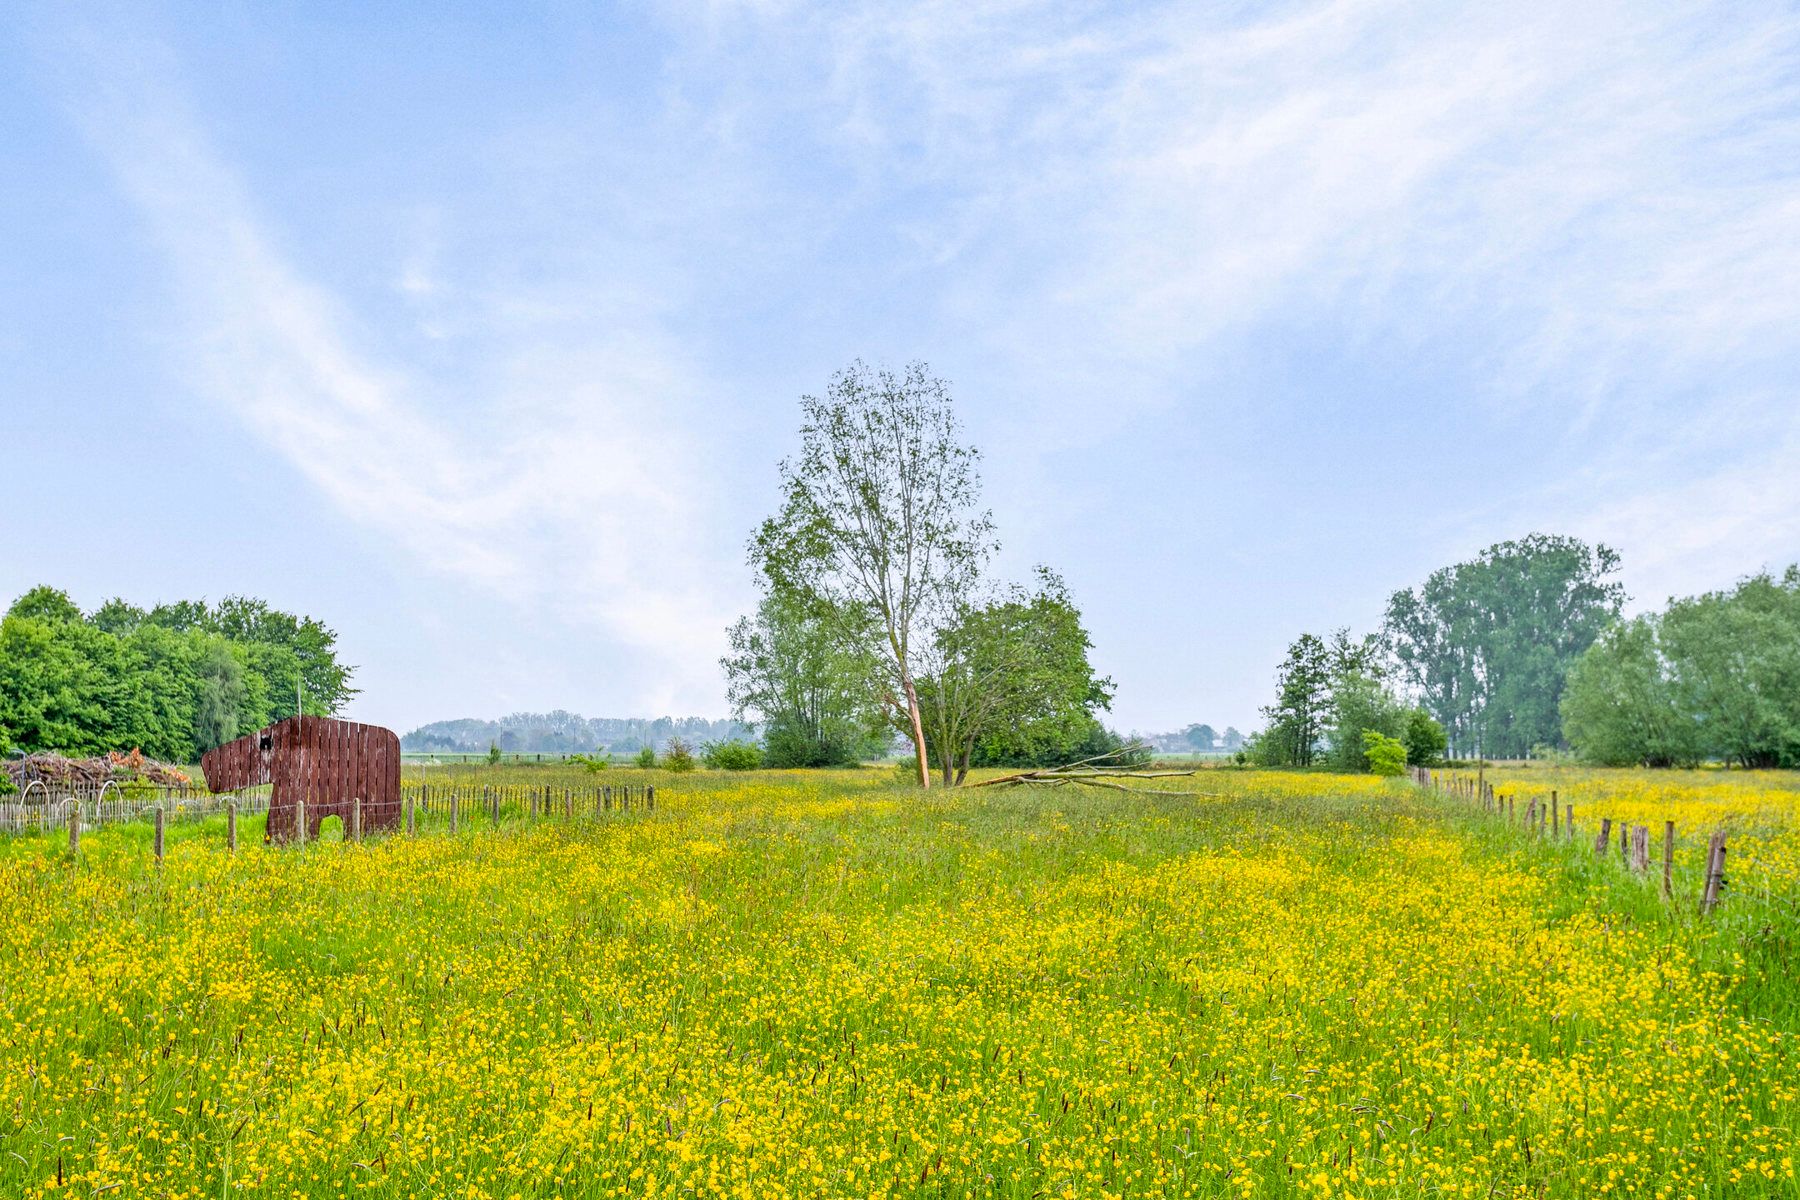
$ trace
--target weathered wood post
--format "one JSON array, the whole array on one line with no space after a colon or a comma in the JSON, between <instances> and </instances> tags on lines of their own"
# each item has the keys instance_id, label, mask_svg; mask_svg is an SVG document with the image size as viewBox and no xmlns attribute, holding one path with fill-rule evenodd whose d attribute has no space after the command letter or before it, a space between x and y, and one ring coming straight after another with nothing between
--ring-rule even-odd
<instances>
[{"instance_id":1,"label":"weathered wood post","mask_svg":"<svg viewBox=\"0 0 1800 1200\"><path fill-rule=\"evenodd\" d=\"M601 789L601 806L602 810L610 810L612 807L612 788L609 784Z\"/></svg>"},{"instance_id":2,"label":"weathered wood post","mask_svg":"<svg viewBox=\"0 0 1800 1200\"><path fill-rule=\"evenodd\" d=\"M408 794L405 801L405 830L408 837L416 836L415 799L412 795Z\"/></svg>"},{"instance_id":3,"label":"weathered wood post","mask_svg":"<svg viewBox=\"0 0 1800 1200\"><path fill-rule=\"evenodd\" d=\"M1559 808L1557 791L1552 790L1549 803L1550 810L1551 832L1553 837L1560 836Z\"/></svg>"},{"instance_id":4,"label":"weathered wood post","mask_svg":"<svg viewBox=\"0 0 1800 1200\"><path fill-rule=\"evenodd\" d=\"M69 824L69 852L72 859L79 855L81 830L81 802L79 797L72 797L71 802Z\"/></svg>"},{"instance_id":5,"label":"weathered wood post","mask_svg":"<svg viewBox=\"0 0 1800 1200\"><path fill-rule=\"evenodd\" d=\"M500 806L498 792L488 786L484 785L484 805L489 811L491 823L498 825L500 816Z\"/></svg>"},{"instance_id":6,"label":"weathered wood post","mask_svg":"<svg viewBox=\"0 0 1800 1200\"><path fill-rule=\"evenodd\" d=\"M1675 823L1668 819L1665 823L1663 843L1662 890L1665 899L1672 898L1672 874L1675 845Z\"/></svg>"},{"instance_id":7,"label":"weathered wood post","mask_svg":"<svg viewBox=\"0 0 1800 1200\"><path fill-rule=\"evenodd\" d=\"M227 803L227 835L228 853L236 854L238 847L238 801L233 797Z\"/></svg>"},{"instance_id":8,"label":"weathered wood post","mask_svg":"<svg viewBox=\"0 0 1800 1200\"><path fill-rule=\"evenodd\" d=\"M159 805L153 809L153 852L156 865L160 867L163 863L165 851L165 811L163 806Z\"/></svg>"},{"instance_id":9,"label":"weathered wood post","mask_svg":"<svg viewBox=\"0 0 1800 1200\"><path fill-rule=\"evenodd\" d=\"M530 818L534 819L538 816L539 800L538 788L534 786L528 789L528 808Z\"/></svg>"},{"instance_id":10,"label":"weathered wood post","mask_svg":"<svg viewBox=\"0 0 1800 1200\"><path fill-rule=\"evenodd\" d=\"M1724 880L1724 866L1726 855L1726 834L1722 830L1714 833L1709 840L1706 875L1702 901L1702 911L1709 913L1717 906Z\"/></svg>"},{"instance_id":11,"label":"weathered wood post","mask_svg":"<svg viewBox=\"0 0 1800 1200\"><path fill-rule=\"evenodd\" d=\"M449 815L450 821L450 832L452 836L458 834L459 820L459 789L451 789Z\"/></svg>"},{"instance_id":12,"label":"weathered wood post","mask_svg":"<svg viewBox=\"0 0 1800 1200\"><path fill-rule=\"evenodd\" d=\"M1573 816L1573 806L1570 804L1564 806L1564 817L1565 835L1572 841L1575 837L1575 824Z\"/></svg>"},{"instance_id":13,"label":"weathered wood post","mask_svg":"<svg viewBox=\"0 0 1800 1200\"><path fill-rule=\"evenodd\" d=\"M1627 823L1622 822L1619 829L1619 852L1622 863L1628 862L1629 856L1627 844L1628 840L1628 827Z\"/></svg>"},{"instance_id":14,"label":"weathered wood post","mask_svg":"<svg viewBox=\"0 0 1800 1200\"><path fill-rule=\"evenodd\" d=\"M1642 825L1634 825L1631 830L1631 847L1630 862L1631 870L1636 874L1646 874L1649 868L1649 827Z\"/></svg>"},{"instance_id":15,"label":"weathered wood post","mask_svg":"<svg viewBox=\"0 0 1800 1200\"><path fill-rule=\"evenodd\" d=\"M302 847L306 844L308 832L305 799L298 799L295 804L296 836L296 844Z\"/></svg>"},{"instance_id":16,"label":"weathered wood post","mask_svg":"<svg viewBox=\"0 0 1800 1200\"><path fill-rule=\"evenodd\" d=\"M564 814L565 820L572 820L574 815L574 803L571 789L564 788Z\"/></svg>"},{"instance_id":17,"label":"weathered wood post","mask_svg":"<svg viewBox=\"0 0 1800 1200\"><path fill-rule=\"evenodd\" d=\"M646 790L646 796L647 806L650 810L654 810L655 806L655 785L649 785Z\"/></svg>"},{"instance_id":18,"label":"weathered wood post","mask_svg":"<svg viewBox=\"0 0 1800 1200\"><path fill-rule=\"evenodd\" d=\"M1601 826L1594 845L1594 851L1597 857L1604 858L1610 847L1610 838L1612 821L1610 817L1602 817Z\"/></svg>"},{"instance_id":19,"label":"weathered wood post","mask_svg":"<svg viewBox=\"0 0 1800 1200\"><path fill-rule=\"evenodd\" d=\"M359 795L352 798L350 840L359 843L362 839L362 799Z\"/></svg>"}]
</instances>

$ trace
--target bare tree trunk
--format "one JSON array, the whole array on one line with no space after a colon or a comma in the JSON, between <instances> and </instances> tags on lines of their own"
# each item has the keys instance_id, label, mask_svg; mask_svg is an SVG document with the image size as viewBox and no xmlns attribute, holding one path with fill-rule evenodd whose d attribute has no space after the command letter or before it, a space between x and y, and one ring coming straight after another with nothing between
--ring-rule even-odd
<instances>
[{"instance_id":1,"label":"bare tree trunk","mask_svg":"<svg viewBox=\"0 0 1800 1200\"><path fill-rule=\"evenodd\" d=\"M955 779L955 785L959 787L964 783L968 774L974 739L972 736L965 744L961 753Z\"/></svg>"},{"instance_id":2,"label":"bare tree trunk","mask_svg":"<svg viewBox=\"0 0 1800 1200\"><path fill-rule=\"evenodd\" d=\"M929 790L930 782L927 748L924 736L918 696L909 670L903 661L901 665L901 678L906 698L917 758L917 768L921 788Z\"/></svg>"}]
</instances>

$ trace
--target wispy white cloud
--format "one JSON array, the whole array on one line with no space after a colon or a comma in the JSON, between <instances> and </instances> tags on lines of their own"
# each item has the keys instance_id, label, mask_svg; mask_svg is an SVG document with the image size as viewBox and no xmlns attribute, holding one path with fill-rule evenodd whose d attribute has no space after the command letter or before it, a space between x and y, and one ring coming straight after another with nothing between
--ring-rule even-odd
<instances>
[{"instance_id":1,"label":"wispy white cloud","mask_svg":"<svg viewBox=\"0 0 1800 1200\"><path fill-rule=\"evenodd\" d=\"M695 386L653 328L623 329L616 338L563 339L556 324L520 315L535 303L528 294L483 297L510 327L510 349L484 365L478 384L454 389L382 352L380 336L285 254L242 177L211 145L203 122L190 113L158 46L108 44L79 108L84 124L166 255L187 335L173 363L250 435L307 481L342 515L382 535L415 565L504 597L526 612L595 630L652 663L637 701L686 709L716 708L716 659L732 596L713 585L696 534L711 503L702 454L673 418ZM440 221L427 214L404 251L397 287L415 303L429 303L441 294Z\"/></svg>"},{"instance_id":2,"label":"wispy white cloud","mask_svg":"<svg viewBox=\"0 0 1800 1200\"><path fill-rule=\"evenodd\" d=\"M713 46L733 48L714 68L803 81L816 103L817 143L858 161L874 187L936 187L941 201L906 218L907 236L946 271L943 302L969 336L995 349L1023 391L1046 399L1034 436L1091 439L1090 397L1105 394L1111 419L1192 396L1195 370L1265 349L1270 326L1330 327L1339 346L1364 341L1458 359L1470 391L1443 402L1486 409L1489 424L1581 440L1614 505L1653 511L1676 545L1701 543L1720 517L1682 499L1726 501L1747 484L1778 492L1794 472L1780 455L1714 455L1721 427L1784 446L1800 442L1800 287L1800 15L1790 5L1737 3L1494 5L1345 0L1266 6L1157 5L1130 9L1021 1L704 11ZM1750 556L1800 550L1800 517L1746 506ZM1566 495L1554 522L1604 524L1591 498ZM1646 444L1667 448L1655 473L1644 470ZM1697 582L1709 569L1687 554ZM1666 536L1641 555L1665 555Z\"/></svg>"}]
</instances>

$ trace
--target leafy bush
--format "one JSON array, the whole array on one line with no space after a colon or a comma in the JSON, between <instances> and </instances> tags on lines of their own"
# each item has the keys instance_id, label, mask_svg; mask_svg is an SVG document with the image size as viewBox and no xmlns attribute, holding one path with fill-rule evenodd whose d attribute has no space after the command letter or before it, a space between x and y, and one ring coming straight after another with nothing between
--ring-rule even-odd
<instances>
[{"instance_id":1,"label":"leafy bush","mask_svg":"<svg viewBox=\"0 0 1800 1200\"><path fill-rule=\"evenodd\" d=\"M761 766L763 758L762 750L755 745L738 740L705 743L702 748L702 759L707 767L718 770L737 771L752 770Z\"/></svg>"},{"instance_id":2,"label":"leafy bush","mask_svg":"<svg viewBox=\"0 0 1800 1200\"><path fill-rule=\"evenodd\" d=\"M502 756L502 752L496 743L491 743L488 755L488 761L490 765L497 765L501 762Z\"/></svg>"},{"instance_id":3,"label":"leafy bush","mask_svg":"<svg viewBox=\"0 0 1800 1200\"><path fill-rule=\"evenodd\" d=\"M567 756L567 761L580 764L590 773L598 773L607 769L611 762L609 753L602 752L594 755L575 753Z\"/></svg>"},{"instance_id":4,"label":"leafy bush","mask_svg":"<svg viewBox=\"0 0 1800 1200\"><path fill-rule=\"evenodd\" d=\"M1372 730L1363 732L1364 751L1371 771L1376 775L1397 776L1405 772L1407 761L1406 745L1400 740Z\"/></svg>"},{"instance_id":5,"label":"leafy bush","mask_svg":"<svg viewBox=\"0 0 1800 1200\"><path fill-rule=\"evenodd\" d=\"M636 765L641 768L654 768L657 764L657 757L653 746L646 745L639 750L636 756Z\"/></svg>"},{"instance_id":6,"label":"leafy bush","mask_svg":"<svg viewBox=\"0 0 1800 1200\"><path fill-rule=\"evenodd\" d=\"M691 749L682 738L671 738L661 764L667 770L673 772L683 772L692 771L697 765Z\"/></svg>"},{"instance_id":7,"label":"leafy bush","mask_svg":"<svg viewBox=\"0 0 1800 1200\"><path fill-rule=\"evenodd\" d=\"M1417 766L1434 766L1440 764L1448 743L1446 730L1422 708L1415 708L1406 715L1405 724L1401 739L1405 743L1407 764Z\"/></svg>"}]
</instances>

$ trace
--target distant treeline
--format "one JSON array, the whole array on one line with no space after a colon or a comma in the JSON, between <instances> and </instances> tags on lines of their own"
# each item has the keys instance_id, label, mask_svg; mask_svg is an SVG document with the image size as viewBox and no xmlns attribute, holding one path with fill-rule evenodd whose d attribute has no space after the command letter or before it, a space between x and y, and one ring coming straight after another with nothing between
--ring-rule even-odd
<instances>
[{"instance_id":1,"label":"distant treeline","mask_svg":"<svg viewBox=\"0 0 1800 1200\"><path fill-rule=\"evenodd\" d=\"M334 632L320 621L275 610L261 600L231 595L212 607L203 601L180 601L145 609L116 598L86 614L62 591L41 585L17 599L0 622L0 750L13 753L50 751L79 756L135 748L156 759L192 764L203 751L294 714L302 686L306 713L325 715L338 711L357 690L350 685L353 669L337 661Z\"/></svg>"},{"instance_id":2,"label":"distant treeline","mask_svg":"<svg viewBox=\"0 0 1800 1200\"><path fill-rule=\"evenodd\" d=\"M1160 753L1232 753L1242 748L1246 739L1236 728L1228 726L1221 733L1208 724L1200 723L1190 725L1179 731L1165 733L1133 734L1127 740L1141 743Z\"/></svg>"},{"instance_id":3,"label":"distant treeline","mask_svg":"<svg viewBox=\"0 0 1800 1200\"><path fill-rule=\"evenodd\" d=\"M632 754L647 746L660 753L676 738L690 745L748 739L751 732L735 720L694 717L626 718L587 718L560 709L549 713L515 713L496 720L469 718L440 721L422 726L402 736L402 749L417 752L480 753L495 747L506 753L583 753L602 752Z\"/></svg>"}]
</instances>

